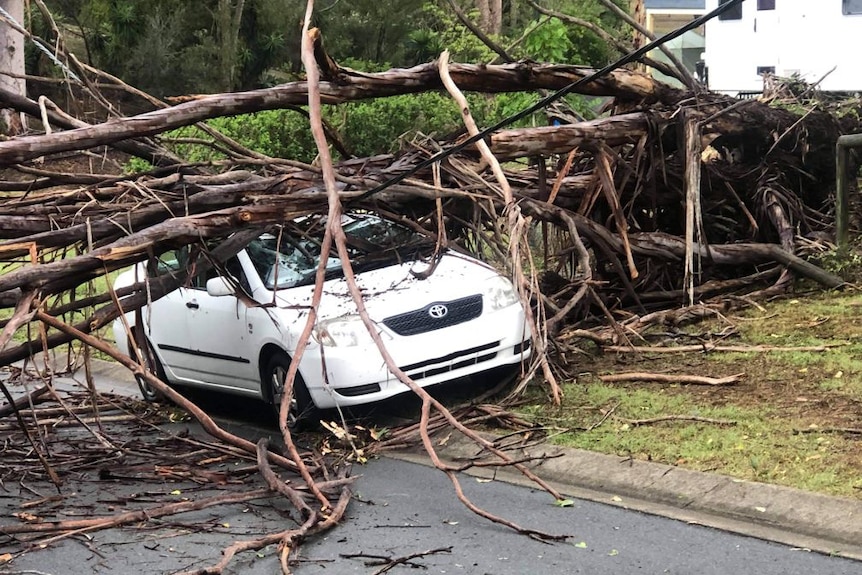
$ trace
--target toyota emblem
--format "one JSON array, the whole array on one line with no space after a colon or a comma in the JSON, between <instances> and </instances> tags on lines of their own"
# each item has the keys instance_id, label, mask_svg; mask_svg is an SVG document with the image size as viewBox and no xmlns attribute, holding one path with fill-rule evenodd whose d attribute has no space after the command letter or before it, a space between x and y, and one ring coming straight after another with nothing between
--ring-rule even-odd
<instances>
[{"instance_id":1,"label":"toyota emblem","mask_svg":"<svg viewBox=\"0 0 862 575\"><path fill-rule=\"evenodd\" d=\"M435 319L441 319L445 317L448 313L448 309L445 305L441 304L433 304L428 310L429 316Z\"/></svg>"}]
</instances>

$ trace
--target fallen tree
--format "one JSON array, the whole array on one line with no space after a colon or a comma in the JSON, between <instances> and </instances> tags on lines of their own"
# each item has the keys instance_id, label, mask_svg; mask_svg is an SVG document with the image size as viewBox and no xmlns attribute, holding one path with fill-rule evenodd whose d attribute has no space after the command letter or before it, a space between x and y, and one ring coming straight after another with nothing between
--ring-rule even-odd
<instances>
[{"instance_id":1,"label":"fallen tree","mask_svg":"<svg viewBox=\"0 0 862 575\"><path fill-rule=\"evenodd\" d=\"M201 251L193 273L222 263L265 225L325 211L336 221L344 206L380 212L472 253L490 255L516 279L534 319L536 362L554 399L560 396L549 360L556 349L582 337L604 346L626 343L626 333L651 324L664 310L742 290L786 291L797 273L834 289L844 282L796 255L799 237L830 233L834 142L848 128L823 111L801 116L759 100L741 102L699 90L676 90L639 73L617 68L602 75L582 67L526 63L480 66L439 62L369 75L344 68L323 54L318 35L307 30L303 52L308 79L264 90L193 97L171 107L154 101L152 111L89 126L41 103L0 92L2 104L48 120L45 133L0 141L0 162L11 177L4 182L0 216L0 252L10 264L0 279L0 306L16 309L4 324L0 362L3 366L76 340L106 352L198 417L213 434L234 442L134 359L125 358L91 335L123 313L143 306L189 281L191 270L148 279L121 292L78 297L74 290L94 279L181 245L198 244ZM470 138L480 137L460 91L495 92L568 89L575 81L582 94L609 97L608 112L589 122L565 117L561 125L494 131L470 146L417 138L398 154L333 161L319 111L320 105L446 88L462 111ZM158 140L164 132L217 117L306 104L321 159L316 165L262 155L205 128L210 146L223 152L223 161L207 165L186 163ZM269 461L300 474L315 497L315 509L287 494L305 521L301 526L227 552L282 541L287 554L301 537L338 522L347 487L334 496L317 489L316 464L296 448L285 420L295 362L283 396L280 422L288 455L274 458L265 445L242 443L235 446L255 455L271 489L279 491L283 482L273 481ZM423 399L422 419L416 430L436 465L448 475L467 506L485 516L520 530L519 526L476 509L460 492L455 469L435 458L430 422L444 421L496 456L495 464L514 466L557 499L559 495L522 465L476 434L416 385L389 360L389 369ZM51 166L80 152L102 153L109 149L148 160L155 166L149 172L126 175L51 170ZM324 244L345 254L338 226L332 226ZM21 342L11 343L14 332L29 323L38 327ZM354 303L362 313L363 296L354 288ZM348 257L341 257L349 283L352 277Z\"/></svg>"}]
</instances>

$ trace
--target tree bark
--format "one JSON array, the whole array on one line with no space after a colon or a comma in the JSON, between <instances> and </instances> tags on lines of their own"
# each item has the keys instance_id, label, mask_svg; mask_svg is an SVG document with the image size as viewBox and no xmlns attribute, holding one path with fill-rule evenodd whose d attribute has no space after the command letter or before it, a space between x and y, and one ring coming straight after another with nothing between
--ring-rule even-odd
<instances>
[{"instance_id":1,"label":"tree bark","mask_svg":"<svg viewBox=\"0 0 862 575\"><path fill-rule=\"evenodd\" d=\"M593 150L602 144L613 146L637 143L649 131L651 118L645 113L621 114L575 124L506 130L502 130L492 135L490 146L494 155L503 160L541 155L566 154L575 148L585 146ZM660 124L663 117L660 113L651 119Z\"/></svg>"},{"instance_id":2,"label":"tree bark","mask_svg":"<svg viewBox=\"0 0 862 575\"><path fill-rule=\"evenodd\" d=\"M692 244L692 252L704 260L723 265L735 265L758 264L773 262L785 265L797 272L814 280L826 287L834 289L847 284L843 279L820 268L798 257L775 244L766 244L739 243L723 245L712 245ZM687 247L683 239L666 234L655 233L631 235L634 252L648 253L654 247L680 257L684 257Z\"/></svg>"},{"instance_id":3,"label":"tree bark","mask_svg":"<svg viewBox=\"0 0 862 575\"><path fill-rule=\"evenodd\" d=\"M479 14L479 25L483 32L490 32L491 16L491 11L490 0L475 0L475 4Z\"/></svg>"},{"instance_id":4,"label":"tree bark","mask_svg":"<svg viewBox=\"0 0 862 575\"><path fill-rule=\"evenodd\" d=\"M0 30L3 34L0 38L0 89L22 96L26 95L24 36L22 28L24 20L24 0L0 0L0 8L5 12L0 23ZM0 112L0 120L2 124L1 132L8 136L16 136L24 131L23 116L19 111L9 108L3 108Z\"/></svg>"},{"instance_id":5,"label":"tree bark","mask_svg":"<svg viewBox=\"0 0 862 575\"><path fill-rule=\"evenodd\" d=\"M489 0L489 19L487 31L491 34L498 35L502 33L502 22L503 4L502 0Z\"/></svg>"}]
</instances>

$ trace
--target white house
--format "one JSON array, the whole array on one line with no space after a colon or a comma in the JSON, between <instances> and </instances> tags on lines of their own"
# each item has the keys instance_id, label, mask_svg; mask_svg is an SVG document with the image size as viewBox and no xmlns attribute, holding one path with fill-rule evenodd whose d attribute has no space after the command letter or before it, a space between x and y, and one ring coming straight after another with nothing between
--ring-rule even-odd
<instances>
[{"instance_id":1,"label":"white house","mask_svg":"<svg viewBox=\"0 0 862 575\"><path fill-rule=\"evenodd\" d=\"M655 35L660 36L673 31L681 27L705 13L705 0L644 0L645 14L645 27ZM697 63L701 58L705 48L704 29L702 27L690 31L668 43L666 45L678 60L686 66L692 74L696 73ZM667 62L667 58L660 50L655 50L650 53L650 57L656 60ZM654 72L655 77L673 84L680 83L659 73Z\"/></svg>"},{"instance_id":2,"label":"white house","mask_svg":"<svg viewBox=\"0 0 862 575\"><path fill-rule=\"evenodd\" d=\"M708 85L711 90L733 94L762 91L764 72L784 77L797 76L811 84L822 79L818 89L829 91L856 91L862 89L862 60L853 47L862 37L862 0L745 0L741 4L707 23L705 59L708 72ZM730 0L705 0L706 10L710 11Z\"/></svg>"}]
</instances>

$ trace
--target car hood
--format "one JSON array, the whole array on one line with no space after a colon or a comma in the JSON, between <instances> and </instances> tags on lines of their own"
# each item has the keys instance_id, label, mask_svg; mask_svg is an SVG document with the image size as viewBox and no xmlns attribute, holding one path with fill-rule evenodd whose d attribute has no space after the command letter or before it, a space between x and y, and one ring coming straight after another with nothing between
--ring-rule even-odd
<instances>
[{"instance_id":1,"label":"car hood","mask_svg":"<svg viewBox=\"0 0 862 575\"><path fill-rule=\"evenodd\" d=\"M356 275L356 282L363 295L366 307L371 317L378 320L393 315L421 308L433 302L443 302L485 292L483 282L499 275L492 267L470 257L448 251L441 258L432 271L426 262L413 261L364 272ZM336 317L356 312L356 307L349 291L346 279L340 278L324 282L323 293L318 311L321 319ZM276 300L278 307L305 307L311 304L314 285L278 290Z\"/></svg>"}]
</instances>

